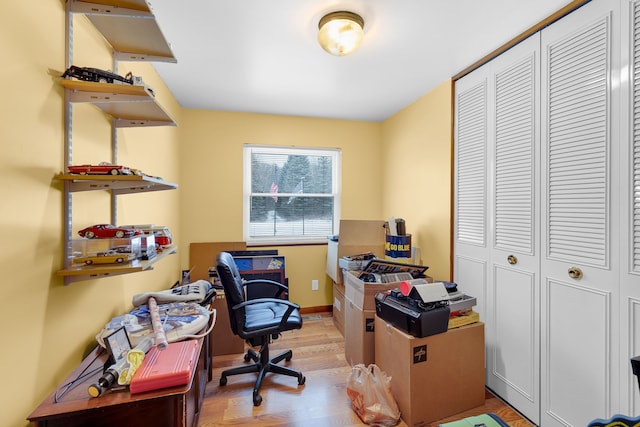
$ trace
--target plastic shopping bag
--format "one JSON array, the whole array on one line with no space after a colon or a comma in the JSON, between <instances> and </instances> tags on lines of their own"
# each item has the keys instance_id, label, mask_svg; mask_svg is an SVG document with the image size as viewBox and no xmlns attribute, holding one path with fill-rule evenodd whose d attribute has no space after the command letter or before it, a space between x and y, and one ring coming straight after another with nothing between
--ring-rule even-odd
<instances>
[{"instance_id":1,"label":"plastic shopping bag","mask_svg":"<svg viewBox=\"0 0 640 427\"><path fill-rule=\"evenodd\" d=\"M400 412L391 390L390 382L391 378L386 375L377 365L373 364L366 367L362 364L354 365L347 381L347 394L351 402L353 408L363 422L370 425L388 427L396 425L400 418Z\"/></svg>"}]
</instances>

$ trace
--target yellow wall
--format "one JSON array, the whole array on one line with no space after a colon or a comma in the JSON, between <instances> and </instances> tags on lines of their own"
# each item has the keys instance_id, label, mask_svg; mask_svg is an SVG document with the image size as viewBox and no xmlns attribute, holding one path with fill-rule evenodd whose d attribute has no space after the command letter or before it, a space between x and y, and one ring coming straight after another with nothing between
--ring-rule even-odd
<instances>
[{"instance_id":1,"label":"yellow wall","mask_svg":"<svg viewBox=\"0 0 640 427\"><path fill-rule=\"evenodd\" d=\"M384 122L383 127L383 150L382 154L384 177L382 191L384 195L383 208L384 219L391 217L405 218L407 233L412 234L412 245L421 249L422 263L430 267L426 273L438 280L450 281L450 249L452 149L452 82L448 80Z\"/></svg>"},{"instance_id":2,"label":"yellow wall","mask_svg":"<svg viewBox=\"0 0 640 427\"><path fill-rule=\"evenodd\" d=\"M181 109L149 64L120 64L119 72L140 75L154 88L160 102L180 126L118 130L119 162L179 184L179 190L118 197L118 223L153 222L171 227L180 251L157 264L152 271L64 285L55 272L62 268L63 226L62 185L52 178L63 169L63 92L57 81L65 66L64 1L41 2L36 9L28 2L12 0L3 4L0 20L0 51L4 60L0 68L2 151L0 158L1 199L0 230L4 243L0 247L3 298L0 303L0 321L3 327L0 363L4 368L4 386L0 394L0 412L3 426L25 426L28 414L63 380L95 344L94 336L110 318L128 310L133 293L166 288L178 279L180 269L189 268L188 249L189 242L242 240L242 186L241 167L243 143L342 148L342 219L383 219L392 215L406 218L433 276L444 278L448 268L450 120L449 82L442 85L384 123L346 121ZM290 297L305 308L332 304L330 281L325 274L326 246L278 247L287 258L287 271L292 288ZM75 105L73 164L109 160L110 120L91 105ZM74 65L112 68L108 47L83 17L75 18ZM101 193L74 194L74 231L89 224L109 221L109 196ZM320 280L320 291L311 291L311 279Z\"/></svg>"},{"instance_id":3,"label":"yellow wall","mask_svg":"<svg viewBox=\"0 0 640 427\"><path fill-rule=\"evenodd\" d=\"M180 153L181 186L180 191L182 240L190 242L223 241L242 241L242 160L244 144L282 145L316 147L340 147L342 152L342 219L380 219L382 214L380 187L382 183L381 134L381 124L377 123L199 110L184 110L182 115ZM326 245L316 246L279 248L279 253L286 256L286 267L290 290L290 299L304 307L330 306L333 302L330 278L326 274ZM188 251L182 251L181 260L183 265L188 265ZM319 279L319 291L311 291L311 282Z\"/></svg>"},{"instance_id":4,"label":"yellow wall","mask_svg":"<svg viewBox=\"0 0 640 427\"><path fill-rule=\"evenodd\" d=\"M80 361L87 349L95 346L95 335L110 318L130 309L132 294L146 290L168 288L179 276L179 256L170 256L153 271L97 280L84 281L65 286L55 272L62 268L63 232L62 185L52 178L63 170L64 139L63 134L63 93L57 77L65 70L65 18L63 1L44 1L33 7L19 0L4 2L0 19L0 49L3 59L0 69L0 90L2 101L0 120L2 152L0 156L1 201L0 230L3 240L0 250L3 296L0 300L0 322L3 331L0 358L5 386L0 393L1 425L24 426L28 415L46 395L52 392ZM119 132L121 162L155 174L161 174L168 180L178 180L177 128L131 129ZM74 106L74 163L110 160L110 130L108 118L92 106ZM119 222L157 222L178 229L178 191L119 197ZM75 19L74 61L76 65L112 68L110 55L101 37L94 32L82 16ZM109 197L105 194L82 193L74 196L74 231L95 222L110 222ZM168 93L149 64L135 64L156 91ZM162 102L172 114L180 115L178 105L168 96ZM120 70L123 74L130 67L121 64Z\"/></svg>"}]
</instances>

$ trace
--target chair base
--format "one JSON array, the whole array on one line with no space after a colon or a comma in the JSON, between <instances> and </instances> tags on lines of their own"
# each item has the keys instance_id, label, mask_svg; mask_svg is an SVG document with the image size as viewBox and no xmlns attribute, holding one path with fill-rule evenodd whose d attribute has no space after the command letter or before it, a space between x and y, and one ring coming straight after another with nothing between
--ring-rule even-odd
<instances>
[{"instance_id":1,"label":"chair base","mask_svg":"<svg viewBox=\"0 0 640 427\"><path fill-rule=\"evenodd\" d=\"M262 398L259 392L265 375L269 372L295 377L298 379L298 384L303 385L306 379L301 372L282 366L277 364L283 360L290 361L292 357L292 350L285 351L270 359L268 343L262 345L260 351L256 352L252 349L248 350L244 357L245 363L253 359L254 363L229 369L222 372L219 384L223 386L227 384L227 376L257 372L258 376L254 385L253 394L253 400L254 406L258 406L262 403Z\"/></svg>"}]
</instances>

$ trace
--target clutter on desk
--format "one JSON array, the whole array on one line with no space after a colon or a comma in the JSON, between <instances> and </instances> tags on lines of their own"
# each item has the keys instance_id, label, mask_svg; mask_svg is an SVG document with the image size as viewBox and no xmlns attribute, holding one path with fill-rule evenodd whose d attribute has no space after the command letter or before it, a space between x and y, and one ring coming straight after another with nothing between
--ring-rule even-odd
<instances>
[{"instance_id":1,"label":"clutter on desk","mask_svg":"<svg viewBox=\"0 0 640 427\"><path fill-rule=\"evenodd\" d=\"M88 392L91 397L97 397L117 384L121 386L131 384L139 367L156 363L156 359L163 360L162 366L185 359L185 352L193 353L192 347L198 345L192 338L199 338L209 333L215 322L215 310L210 311L207 306L215 296L215 290L210 282L203 279L162 291L153 291L135 294L132 299L133 309L125 314L112 318L96 336L96 340L103 347L111 350L118 341L125 342L122 338L114 340L124 330L129 346L135 346L127 349L126 356L111 360L99 380L88 387ZM182 376L159 379L149 373L145 373L146 377L150 377L137 386L138 392L182 384L185 374L182 370ZM186 350L178 350L178 359L167 354L161 357L156 353L177 347L170 344L185 341L194 341L183 346ZM153 358L143 365L151 349ZM209 329L200 334L208 325ZM214 319L210 322L212 314Z\"/></svg>"},{"instance_id":2,"label":"clutter on desk","mask_svg":"<svg viewBox=\"0 0 640 427\"><path fill-rule=\"evenodd\" d=\"M135 394L153 390L176 386L184 385L188 383L195 368L198 356L199 346L197 340L189 340L185 341L170 343L164 351L160 351L157 347L151 348L130 381L130 390L131 394Z\"/></svg>"},{"instance_id":3,"label":"clutter on desk","mask_svg":"<svg viewBox=\"0 0 640 427\"><path fill-rule=\"evenodd\" d=\"M192 283L188 283L166 290L140 293L136 294L132 297L132 303L135 308L146 303L150 297L154 297L158 303L183 302L190 302L205 303L211 300L215 293L211 283L205 280L198 280Z\"/></svg>"}]
</instances>

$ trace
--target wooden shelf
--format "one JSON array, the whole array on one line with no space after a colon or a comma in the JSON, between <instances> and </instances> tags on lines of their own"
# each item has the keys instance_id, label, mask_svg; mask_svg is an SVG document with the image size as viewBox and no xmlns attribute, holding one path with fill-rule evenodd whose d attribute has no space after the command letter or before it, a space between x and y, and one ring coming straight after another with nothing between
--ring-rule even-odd
<instances>
[{"instance_id":1,"label":"wooden shelf","mask_svg":"<svg viewBox=\"0 0 640 427\"><path fill-rule=\"evenodd\" d=\"M138 86L123 84L91 82L65 79L60 79L60 84L70 91L70 101L74 103L91 103L114 118L116 127L165 126L174 126L175 122L156 101L152 90L146 86Z\"/></svg>"},{"instance_id":2,"label":"wooden shelf","mask_svg":"<svg viewBox=\"0 0 640 427\"><path fill-rule=\"evenodd\" d=\"M161 31L149 4L146 0L65 0L65 16L67 59L65 63L67 68L73 65L73 31L75 15L84 15L111 46L116 70L118 61L177 62L170 46ZM117 223L116 195L176 189L178 184L166 182L160 178L143 175L79 175L62 173L53 178L64 182L64 268L56 273L63 277L65 285L73 282L150 270L156 262L177 251L176 246L171 246L150 260L138 260L124 264L90 265L73 265L71 251L73 214L72 207L72 193L77 192L106 190L111 192L111 223ZM72 103L90 103L112 117L112 128L163 126L176 126L175 122L156 101L154 90L147 86L110 83L102 83L61 78L59 82L65 90L65 167L71 164L73 122ZM117 148L118 132L111 131L112 162L117 163Z\"/></svg>"},{"instance_id":3,"label":"wooden shelf","mask_svg":"<svg viewBox=\"0 0 640 427\"><path fill-rule=\"evenodd\" d=\"M143 271L151 270L153 265L167 256L177 252L177 246L171 246L163 249L163 251L150 260L137 260L124 264L116 264L94 265L90 266L82 265L66 268L57 272L58 276L65 276L65 282L72 282L93 279L100 277L107 277Z\"/></svg>"},{"instance_id":4,"label":"wooden shelf","mask_svg":"<svg viewBox=\"0 0 640 427\"><path fill-rule=\"evenodd\" d=\"M104 190L110 190L116 195L157 191L177 189L177 184L164 181L162 179L148 176L130 175L89 175L67 174L55 175L55 179L69 182L69 191L74 192Z\"/></svg>"},{"instance_id":5,"label":"wooden shelf","mask_svg":"<svg viewBox=\"0 0 640 427\"><path fill-rule=\"evenodd\" d=\"M72 13L84 14L112 47L114 52L114 59L128 61L138 61L177 62L170 45L166 40L156 21L155 17L148 3L144 0L95 0L89 1L70 0L70 9Z\"/></svg>"}]
</instances>

